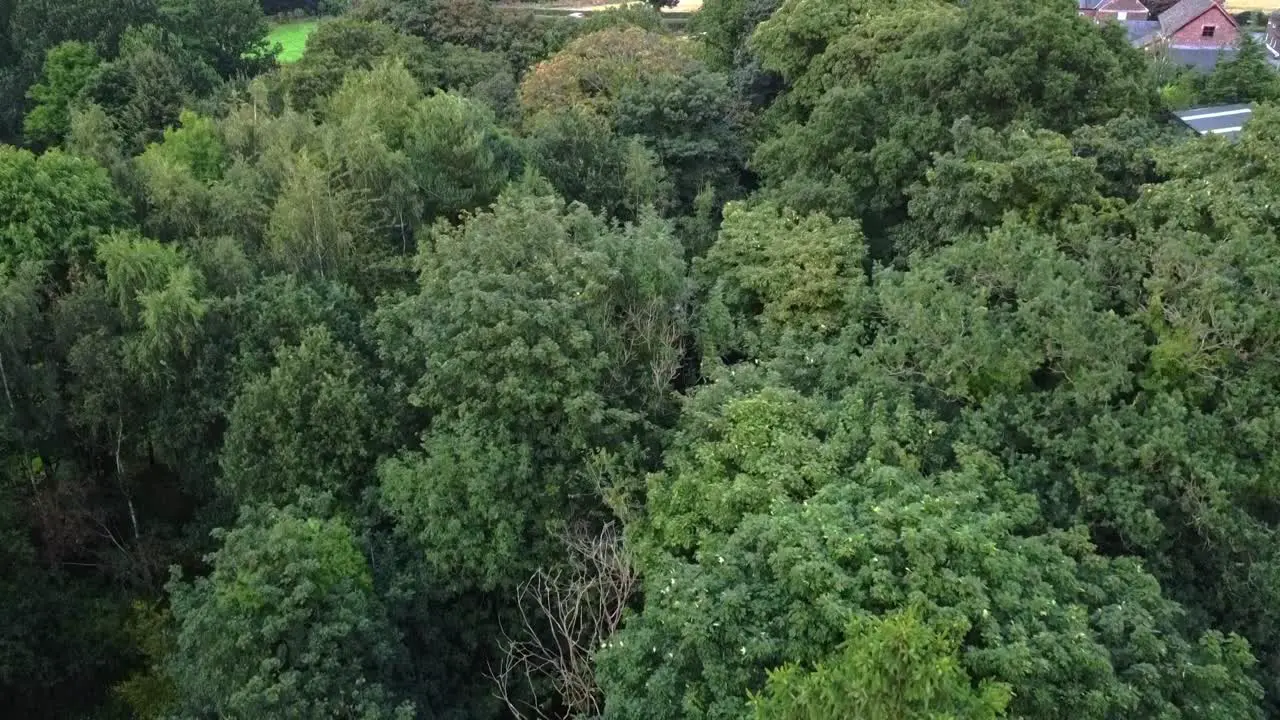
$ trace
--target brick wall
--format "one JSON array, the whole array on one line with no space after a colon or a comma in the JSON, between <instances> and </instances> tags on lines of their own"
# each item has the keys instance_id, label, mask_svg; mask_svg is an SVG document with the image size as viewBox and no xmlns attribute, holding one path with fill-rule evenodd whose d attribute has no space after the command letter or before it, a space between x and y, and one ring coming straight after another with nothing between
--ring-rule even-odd
<instances>
[{"instance_id":1,"label":"brick wall","mask_svg":"<svg viewBox=\"0 0 1280 720\"><path fill-rule=\"evenodd\" d=\"M1186 47L1224 47L1233 46L1238 39L1238 30L1231 19L1221 7L1215 5L1200 16L1190 22L1169 38L1170 45ZM1207 25L1214 28L1212 37L1208 37L1204 35Z\"/></svg>"}]
</instances>

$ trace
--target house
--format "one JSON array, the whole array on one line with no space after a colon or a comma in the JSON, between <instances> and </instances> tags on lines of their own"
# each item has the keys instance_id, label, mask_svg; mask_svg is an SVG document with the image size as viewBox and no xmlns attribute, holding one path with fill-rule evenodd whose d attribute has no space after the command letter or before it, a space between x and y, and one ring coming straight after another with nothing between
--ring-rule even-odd
<instances>
[{"instance_id":1,"label":"house","mask_svg":"<svg viewBox=\"0 0 1280 720\"><path fill-rule=\"evenodd\" d=\"M1106 20L1113 20L1122 22L1147 20L1149 15L1148 8L1139 0L1078 0L1078 14L1093 18L1097 21Z\"/></svg>"},{"instance_id":2,"label":"house","mask_svg":"<svg viewBox=\"0 0 1280 720\"><path fill-rule=\"evenodd\" d=\"M1235 20L1217 0L1182 0L1159 16L1161 38L1171 47L1221 49L1235 46L1239 36L1239 29Z\"/></svg>"},{"instance_id":3,"label":"house","mask_svg":"<svg viewBox=\"0 0 1280 720\"><path fill-rule=\"evenodd\" d=\"M1182 0L1160 14L1156 21L1125 21L1126 30L1131 43L1136 47L1157 51L1166 51L1170 60L1203 72L1211 72L1220 60L1235 56L1240 34L1236 21L1224 8L1219 0ZM1280 48L1280 17L1278 17L1276 34L1278 50Z\"/></svg>"},{"instance_id":4,"label":"house","mask_svg":"<svg viewBox=\"0 0 1280 720\"><path fill-rule=\"evenodd\" d=\"M1176 117L1193 130L1202 136L1209 135L1219 136L1232 140L1238 138L1244 125L1251 118L1252 108L1247 104L1239 104L1225 106L1192 108L1174 113Z\"/></svg>"}]
</instances>

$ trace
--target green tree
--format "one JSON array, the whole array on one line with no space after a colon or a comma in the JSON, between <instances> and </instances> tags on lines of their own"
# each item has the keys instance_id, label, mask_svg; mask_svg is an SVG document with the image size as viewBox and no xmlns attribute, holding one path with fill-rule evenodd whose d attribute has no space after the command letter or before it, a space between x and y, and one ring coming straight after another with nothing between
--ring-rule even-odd
<instances>
[{"instance_id":1,"label":"green tree","mask_svg":"<svg viewBox=\"0 0 1280 720\"><path fill-rule=\"evenodd\" d=\"M482 207L494 201L509 179L519 171L519 159L512 139L498 127L492 114L482 105L454 93L438 93L419 104L407 133L405 152L409 160L413 182L423 201L425 218L457 218L460 213Z\"/></svg>"},{"instance_id":2,"label":"green tree","mask_svg":"<svg viewBox=\"0 0 1280 720\"><path fill-rule=\"evenodd\" d=\"M565 199L584 203L594 211L624 220L635 220L646 205L664 208L669 190L658 161L639 138L628 139L615 132L608 120L583 108L570 106L557 111L541 113L527 124L526 146L531 163Z\"/></svg>"},{"instance_id":3,"label":"green tree","mask_svg":"<svg viewBox=\"0 0 1280 720\"><path fill-rule=\"evenodd\" d=\"M1216 65L1211 73L1202 80L1203 87L1198 100L1203 103L1272 102L1280 98L1280 81L1267 57L1267 50L1248 33L1242 33L1235 56Z\"/></svg>"},{"instance_id":4,"label":"green tree","mask_svg":"<svg viewBox=\"0 0 1280 720\"><path fill-rule=\"evenodd\" d=\"M486 0L367 0L353 9L352 14L356 19L384 23L402 32L422 39L432 47L455 45L501 54L509 65L508 70L515 76L521 75L526 69L559 49L578 27L578 23L567 18L558 20L534 16L534 12L513 12L511 8L500 9Z\"/></svg>"},{"instance_id":5,"label":"green tree","mask_svg":"<svg viewBox=\"0 0 1280 720\"><path fill-rule=\"evenodd\" d=\"M696 29L703 34L702 40L706 47L709 65L724 72L730 69L738 62L741 53L758 24L772 16L782 4L781 0L707 0L702 9L694 18Z\"/></svg>"},{"instance_id":6,"label":"green tree","mask_svg":"<svg viewBox=\"0 0 1280 720\"><path fill-rule=\"evenodd\" d=\"M332 95L325 108L327 116L314 150L304 149L285 160L290 169L274 208L268 234L270 252L288 267L345 273L348 278L362 264L374 271L406 265L401 259L413 253L419 230L439 218L456 219L460 213L491 203L522 162L514 139L498 127L491 113L482 105L452 93L439 93L427 98L404 66L397 61L349 74L340 89Z\"/></svg>"},{"instance_id":7,"label":"green tree","mask_svg":"<svg viewBox=\"0 0 1280 720\"><path fill-rule=\"evenodd\" d=\"M350 18L340 18L322 22L308 39L306 51L300 60L282 69L282 84L294 109L305 110L316 108L320 100L340 88L347 72L359 69L368 70L387 60L401 60L424 87L434 87L438 82L439 72L432 61L428 48L420 39L399 33L393 27L380 23L362 21Z\"/></svg>"},{"instance_id":8,"label":"green tree","mask_svg":"<svg viewBox=\"0 0 1280 720\"><path fill-rule=\"evenodd\" d=\"M216 225L214 204L220 200L210 186L222 177L227 164L226 150L213 120L190 111L183 111L179 118L180 127L165 129L162 142L150 144L136 162L148 209L147 225L158 237L175 240L202 235Z\"/></svg>"},{"instance_id":9,"label":"green tree","mask_svg":"<svg viewBox=\"0 0 1280 720\"><path fill-rule=\"evenodd\" d=\"M365 206L355 194L340 183L335 173L307 154L302 152L292 163L284 185L272 208L266 236L268 256L276 266L292 272L322 278L353 278L360 268L362 261L368 259L371 248L367 239L370 233L365 220Z\"/></svg>"},{"instance_id":10,"label":"green tree","mask_svg":"<svg viewBox=\"0 0 1280 720\"><path fill-rule=\"evenodd\" d=\"M99 66L84 89L84 99L101 106L123 138L127 155L137 154L150 142L159 140L164 129L177 123L182 111L194 97L210 91L217 82L217 76L211 67L184 45L179 37L157 26L130 27L121 37L119 54L112 60Z\"/></svg>"},{"instance_id":11,"label":"green tree","mask_svg":"<svg viewBox=\"0 0 1280 720\"><path fill-rule=\"evenodd\" d=\"M1181 633L1182 607L1162 597L1159 584L1131 558L1105 558L1095 551L1082 528L1046 531L1035 500L1019 491L991 456L946 443L945 424L911 409L910 395L864 387L831 409L776 388L753 389L749 371L708 386L705 406L696 398L662 472L649 477L646 516L631 529L645 579L645 605L599 656L599 675L610 717L742 717L742 695L764 688L768 669L787 663L820 664L836 650L852 617L919 608L925 621L970 625L960 662L970 678L1008 684L1013 694L1011 716L1105 718L1124 711L1148 718L1174 712L1204 718L1259 717L1259 686L1248 676L1253 661L1244 640L1211 632L1199 638Z\"/></svg>"},{"instance_id":12,"label":"green tree","mask_svg":"<svg viewBox=\"0 0 1280 720\"><path fill-rule=\"evenodd\" d=\"M369 71L354 71L348 74L340 89L329 98L325 122L322 129L327 163L337 168L346 185L369 205L369 223L402 252L411 252L415 235L419 228L434 219L425 215L426 201L416 184L414 161L407 152L415 119L424 99L422 88L399 61L379 65Z\"/></svg>"},{"instance_id":13,"label":"green tree","mask_svg":"<svg viewBox=\"0 0 1280 720\"><path fill-rule=\"evenodd\" d=\"M701 338L704 352L723 359L744 359L767 364L795 382L826 371L832 349L841 345L846 334L856 337L871 299L864 267L866 251L862 234L853 221L834 221L822 215L803 216L768 203L753 205L728 204L718 238L695 268L705 296L702 309Z\"/></svg>"},{"instance_id":14,"label":"green tree","mask_svg":"<svg viewBox=\"0 0 1280 720\"><path fill-rule=\"evenodd\" d=\"M663 23L661 14L653 8L637 3L632 3L626 5L606 7L583 18L579 24L578 35L587 35L610 28L637 27L650 32L659 33L663 31Z\"/></svg>"},{"instance_id":15,"label":"green tree","mask_svg":"<svg viewBox=\"0 0 1280 720\"><path fill-rule=\"evenodd\" d=\"M1178 138L1178 130L1148 117L1124 115L1100 125L1088 125L1077 129L1071 136L1072 145L1079 156L1094 159L1096 170L1103 180L1101 190L1105 196L1122 198L1131 201L1137 198L1143 185L1155 183L1163 179L1157 168L1156 157L1161 150L1175 143Z\"/></svg>"},{"instance_id":16,"label":"green tree","mask_svg":"<svg viewBox=\"0 0 1280 720\"><path fill-rule=\"evenodd\" d=\"M269 29L259 0L157 0L160 19L163 25L183 40L183 44L223 77L230 77L242 72L251 72L271 55L266 40Z\"/></svg>"},{"instance_id":17,"label":"green tree","mask_svg":"<svg viewBox=\"0 0 1280 720\"><path fill-rule=\"evenodd\" d=\"M1035 131L1015 126L1002 132L975 128L969 120L961 120L952 128L952 150L935 156L922 182L909 189L908 220L895 235L896 248L905 253L916 251L930 252L938 246L976 232L980 233L1002 223L1007 213L1016 213L1030 221L1050 226L1070 212L1083 211L1100 206L1102 178L1097 172L1095 160L1079 157L1068 138L1045 130Z\"/></svg>"},{"instance_id":18,"label":"green tree","mask_svg":"<svg viewBox=\"0 0 1280 720\"><path fill-rule=\"evenodd\" d=\"M870 343L848 350L849 366L822 385L833 395L858 378L895 378L926 406L956 420L957 437L999 456L1016 487L1038 496L1044 516L1056 527L1084 525L1103 554L1140 556L1169 596L1187 606L1194 628L1234 631L1246 637L1262 663L1257 673L1274 704L1275 638L1264 618L1279 585L1271 517L1259 509L1271 502L1269 442L1244 430L1266 426L1276 414L1265 388L1273 374L1270 352L1277 326L1268 302L1274 265L1270 228L1255 218L1266 217L1272 172L1267 153L1277 131L1269 108L1264 105L1240 143L1193 142L1159 153L1158 182L1142 188L1132 206L1107 202L1085 213L1065 212L1046 230L1038 217L1009 215L992 229L955 239L945 248L912 256L900 269L876 273L876 322Z\"/></svg>"},{"instance_id":19,"label":"green tree","mask_svg":"<svg viewBox=\"0 0 1280 720\"><path fill-rule=\"evenodd\" d=\"M138 600L133 606L133 613L128 622L127 630L148 662L147 666L113 687L113 691L133 712L135 716L144 720L158 720L177 705L176 689L164 666L174 644L172 616L169 611Z\"/></svg>"},{"instance_id":20,"label":"green tree","mask_svg":"<svg viewBox=\"0 0 1280 720\"><path fill-rule=\"evenodd\" d=\"M707 190L722 203L735 196L746 157L743 109L724 75L708 71L680 40L636 27L612 27L576 39L562 51L533 69L521 84L520 96L528 127L536 133L554 130L577 113L595 113L608 120L617 135L638 137L656 156L671 184L672 204L667 210L673 214L690 213L699 194ZM540 115L560 115L551 121L540 120Z\"/></svg>"},{"instance_id":21,"label":"green tree","mask_svg":"<svg viewBox=\"0 0 1280 720\"><path fill-rule=\"evenodd\" d=\"M867 234L878 237L903 218L905 190L921 178L932 154L950 149L952 124L967 115L977 127L1001 128L1018 121L1061 132L1123 114L1145 112L1154 105L1154 92L1146 83L1142 56L1128 45L1119 27L1080 24L1074 10L1063 5L1016 0L980 0L961 10L929 2L896 5L852 0L816 8L805 2L788 3L755 31L754 40L765 66L782 74L793 86L777 112L778 131L759 145L753 163L767 184L784 202L800 210L820 209L832 214L862 218ZM1030 66L1053 68L1044 72L1025 73Z\"/></svg>"},{"instance_id":22,"label":"green tree","mask_svg":"<svg viewBox=\"0 0 1280 720\"><path fill-rule=\"evenodd\" d=\"M69 41L50 49L42 72L41 81L29 88L28 97L34 104L24 120L24 134L28 141L47 146L58 144L70 129L71 105L76 102L100 61L95 48L85 43Z\"/></svg>"},{"instance_id":23,"label":"green tree","mask_svg":"<svg viewBox=\"0 0 1280 720\"><path fill-rule=\"evenodd\" d=\"M347 501L354 500L373 475L375 460L386 435L381 431L387 407L367 381L368 369L323 327L314 327L304 332L300 344L277 350L276 363L269 373L250 380L237 394L231 410L221 458L221 484L238 505L267 501L286 501L305 491L327 492Z\"/></svg>"},{"instance_id":24,"label":"green tree","mask_svg":"<svg viewBox=\"0 0 1280 720\"><path fill-rule=\"evenodd\" d=\"M304 716L309 717L412 718L412 707L398 704L384 681L393 678L399 648L373 586L368 563L359 550L355 536L341 519L314 516L299 508L245 510L235 528L217 533L222 546L207 558L213 569L209 576L185 583L177 573L169 585L177 645L167 668L177 687L182 716L201 717L211 711L226 715L266 717Z\"/></svg>"},{"instance_id":25,"label":"green tree","mask_svg":"<svg viewBox=\"0 0 1280 720\"><path fill-rule=\"evenodd\" d=\"M682 332L683 262L668 227L654 218L618 231L584 209L521 187L501 197L491 211L469 216L459 228L439 224L419 250L419 292L383 310L379 319L382 359L410 382L412 402L432 419L423 436L423 450L382 464L380 474L386 506L402 530L419 541L436 577L449 577L452 588L510 588L558 553L560 532L567 524L601 511L597 482L589 471L593 456L607 449L625 466L639 461L650 435L645 419L668 406Z\"/></svg>"},{"instance_id":26,"label":"green tree","mask_svg":"<svg viewBox=\"0 0 1280 720\"><path fill-rule=\"evenodd\" d=\"M676 214L685 214L691 209L699 193L709 187L721 201L732 198L738 193L740 175L746 163L746 140L742 120L743 112L723 75L703 70L692 74L658 76L648 82L631 85L622 91L614 107L614 125L620 135L641 137L655 153L672 182Z\"/></svg>"},{"instance_id":27,"label":"green tree","mask_svg":"<svg viewBox=\"0 0 1280 720\"><path fill-rule=\"evenodd\" d=\"M579 104L608 116L615 102L626 88L659 75L678 73L696 68L698 64L688 45L675 38L650 32L634 27L606 29L574 40L561 51L532 69L522 82L520 90L521 104L527 118L542 112Z\"/></svg>"},{"instance_id":28,"label":"green tree","mask_svg":"<svg viewBox=\"0 0 1280 720\"><path fill-rule=\"evenodd\" d=\"M958 660L963 626L942 631L923 622L918 611L910 609L882 617L855 619L839 653L807 672L793 665L771 672L765 692L752 700L756 720L818 720L840 717L866 718L870 720L905 720L909 718L948 718L956 720L994 720L1002 716L1011 696L1008 685L986 682L975 688Z\"/></svg>"},{"instance_id":29,"label":"green tree","mask_svg":"<svg viewBox=\"0 0 1280 720\"><path fill-rule=\"evenodd\" d=\"M64 271L70 263L91 259L99 239L115 230L127 228L131 224L126 204L113 186L105 170L93 163L55 150L39 156L10 146L0 146L0 263L19 264L26 261L46 264L54 273Z\"/></svg>"}]
</instances>

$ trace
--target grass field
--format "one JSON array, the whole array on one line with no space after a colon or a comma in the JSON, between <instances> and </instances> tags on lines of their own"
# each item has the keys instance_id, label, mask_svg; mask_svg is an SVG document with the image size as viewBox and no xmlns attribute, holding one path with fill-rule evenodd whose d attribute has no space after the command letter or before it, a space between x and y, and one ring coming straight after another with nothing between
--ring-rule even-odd
<instances>
[{"instance_id":1,"label":"grass field","mask_svg":"<svg viewBox=\"0 0 1280 720\"><path fill-rule=\"evenodd\" d=\"M281 63L289 63L297 61L303 54L308 36L314 31L318 24L314 19L287 23L274 26L267 38L270 44L280 43L282 50L277 56L277 60Z\"/></svg>"},{"instance_id":2,"label":"grass field","mask_svg":"<svg viewBox=\"0 0 1280 720\"><path fill-rule=\"evenodd\" d=\"M1280 0L1227 0L1226 7L1229 12L1256 11L1268 11L1280 9Z\"/></svg>"}]
</instances>

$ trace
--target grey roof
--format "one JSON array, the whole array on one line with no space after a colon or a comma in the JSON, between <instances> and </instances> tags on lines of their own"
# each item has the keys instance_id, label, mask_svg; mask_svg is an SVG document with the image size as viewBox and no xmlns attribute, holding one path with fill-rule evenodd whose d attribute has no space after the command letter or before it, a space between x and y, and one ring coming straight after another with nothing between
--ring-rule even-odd
<instances>
[{"instance_id":1,"label":"grey roof","mask_svg":"<svg viewBox=\"0 0 1280 720\"><path fill-rule=\"evenodd\" d=\"M1160 25L1159 21L1149 20L1127 20L1124 22L1129 42L1136 46L1142 46L1148 41L1155 38L1160 29Z\"/></svg>"},{"instance_id":2,"label":"grey roof","mask_svg":"<svg viewBox=\"0 0 1280 720\"><path fill-rule=\"evenodd\" d=\"M1221 106L1193 108L1174 113L1180 120L1201 135L1213 135L1234 139L1238 137L1243 126L1251 118L1252 108L1247 103Z\"/></svg>"},{"instance_id":3,"label":"grey roof","mask_svg":"<svg viewBox=\"0 0 1280 720\"><path fill-rule=\"evenodd\" d=\"M1181 0L1177 4L1161 13L1158 19L1162 31L1167 35L1172 34L1211 8L1216 4L1215 0Z\"/></svg>"},{"instance_id":4,"label":"grey roof","mask_svg":"<svg viewBox=\"0 0 1280 720\"><path fill-rule=\"evenodd\" d=\"M1220 61L1232 59L1238 52L1235 48L1213 48L1169 46L1167 53L1170 61L1181 65L1188 66L1197 71L1207 73L1212 71Z\"/></svg>"},{"instance_id":5,"label":"grey roof","mask_svg":"<svg viewBox=\"0 0 1280 720\"><path fill-rule=\"evenodd\" d=\"M1078 8L1082 10L1095 10L1106 0L1078 0Z\"/></svg>"}]
</instances>

